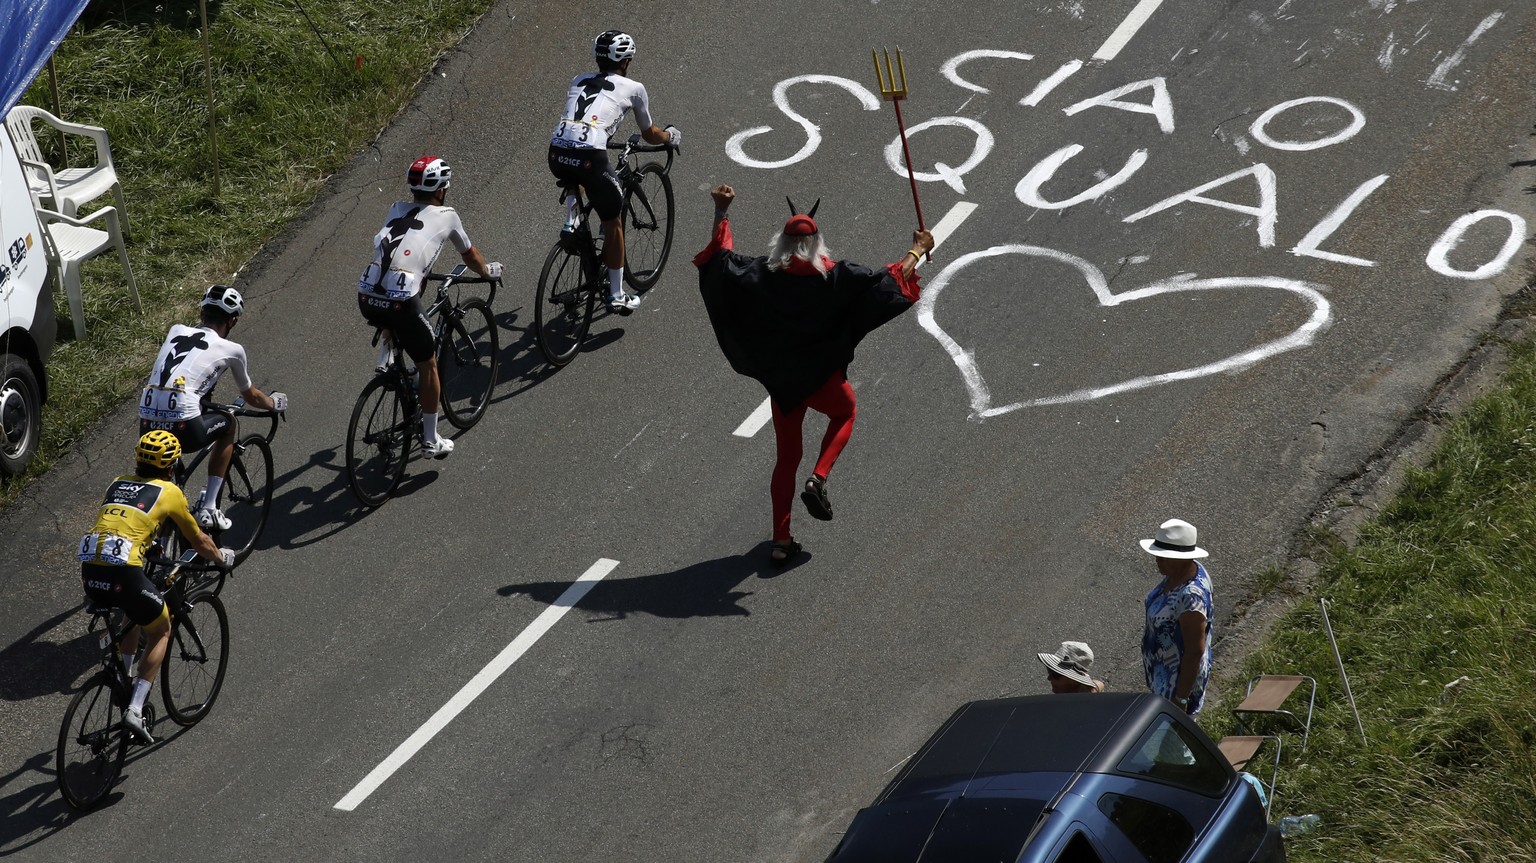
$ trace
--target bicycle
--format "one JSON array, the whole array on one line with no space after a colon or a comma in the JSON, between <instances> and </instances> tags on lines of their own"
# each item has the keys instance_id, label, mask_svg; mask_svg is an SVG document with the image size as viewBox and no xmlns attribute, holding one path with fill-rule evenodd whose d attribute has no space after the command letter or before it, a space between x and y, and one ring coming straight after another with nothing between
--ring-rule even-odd
<instances>
[{"instance_id":1,"label":"bicycle","mask_svg":"<svg viewBox=\"0 0 1536 863\"><path fill-rule=\"evenodd\" d=\"M443 413L451 424L464 431L474 426L484 415L495 385L499 363L499 333L487 301L476 297L455 299L449 290L456 285L490 283L493 297L500 279L464 278L467 267L459 264L448 274L428 274L425 279L439 283L436 299L425 314L436 319L434 334ZM348 426L346 459L349 483L358 500L370 508L384 504L401 481L414 437L420 433L421 414L413 369L409 370L399 344L392 347L388 364L364 387L355 404ZM377 328L372 344L377 345L384 330Z\"/></svg>"},{"instance_id":2,"label":"bicycle","mask_svg":"<svg viewBox=\"0 0 1536 863\"><path fill-rule=\"evenodd\" d=\"M568 364L583 345L598 300L606 291L606 270L590 225L592 204L583 197L579 185L561 183L562 199L573 194L577 197L579 215L575 225L566 229L547 255L539 279L535 306L537 343L549 364L558 368ZM622 188L625 253L625 281L641 295L658 283L672 244L674 196L669 174L676 150L671 144L647 145L637 133L623 144L609 143L609 149L621 150L615 169ZM665 165L651 161L635 168L628 163L631 154L666 151Z\"/></svg>"},{"instance_id":3,"label":"bicycle","mask_svg":"<svg viewBox=\"0 0 1536 863\"><path fill-rule=\"evenodd\" d=\"M74 808L87 811L103 799L119 777L130 740L121 723L130 701L134 682L120 661L118 647L130 629L120 611L87 602L89 634L101 629L98 639L102 668L71 700L61 724L56 752L56 776L62 796ZM227 613L212 582L196 575L216 571L221 585L225 571L211 564L193 565L196 553L188 550L175 560L154 555L146 558L152 580L161 585L172 623L169 641L159 674L161 696L169 719L183 727L191 727L206 717L220 691L227 667L229 640ZM155 726L154 705L145 702L143 715L146 727ZM139 657L143 656L144 640L141 636Z\"/></svg>"},{"instance_id":4,"label":"bicycle","mask_svg":"<svg viewBox=\"0 0 1536 863\"><path fill-rule=\"evenodd\" d=\"M214 505L231 520L231 528L214 532L220 545L235 550L237 565L250 555L263 530L269 514L273 488L273 463L270 444L275 436L280 419L285 419L285 412L258 409L239 402L232 404L209 404L207 408L226 412L236 417L270 418L272 424L265 434L252 433L236 441L229 469ZM183 488L205 459L211 455L216 442L209 442L187 464L178 462L174 469L173 481ZM173 557L182 550L181 539L174 526L166 525L159 539L168 555ZM191 504L194 512L206 504L201 496Z\"/></svg>"}]
</instances>

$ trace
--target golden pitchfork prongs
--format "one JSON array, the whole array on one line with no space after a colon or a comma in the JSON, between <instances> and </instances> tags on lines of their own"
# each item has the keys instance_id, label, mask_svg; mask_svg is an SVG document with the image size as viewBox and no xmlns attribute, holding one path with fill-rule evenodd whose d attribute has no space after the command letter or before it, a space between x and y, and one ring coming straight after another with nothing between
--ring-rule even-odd
<instances>
[{"instance_id":1,"label":"golden pitchfork prongs","mask_svg":"<svg viewBox=\"0 0 1536 863\"><path fill-rule=\"evenodd\" d=\"M892 102L899 130L903 153L907 167L919 229L926 230L919 199L906 131L901 109L900 102L908 97L908 87L902 52L898 46L896 50L894 67L889 49L872 50L878 85L883 99ZM882 67L880 52L884 52L884 67Z\"/></svg>"},{"instance_id":2,"label":"golden pitchfork prongs","mask_svg":"<svg viewBox=\"0 0 1536 863\"><path fill-rule=\"evenodd\" d=\"M895 57L896 61L893 68L891 55L889 49L871 50L877 75L877 79L882 99L889 101L898 101L907 97L908 91L903 54L898 46ZM880 51L884 51L884 69L881 65Z\"/></svg>"}]
</instances>

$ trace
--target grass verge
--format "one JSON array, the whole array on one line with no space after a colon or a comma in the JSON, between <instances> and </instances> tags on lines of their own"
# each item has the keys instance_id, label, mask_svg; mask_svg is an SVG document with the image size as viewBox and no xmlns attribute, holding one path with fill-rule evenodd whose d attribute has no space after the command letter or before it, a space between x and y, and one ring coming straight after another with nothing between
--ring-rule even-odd
<instances>
[{"instance_id":1,"label":"grass verge","mask_svg":"<svg viewBox=\"0 0 1536 863\"><path fill-rule=\"evenodd\" d=\"M55 54L63 119L106 127L128 203L129 253L145 309L142 315L132 308L115 257L105 256L86 265L84 285L88 338L60 342L49 364L50 400L45 410L42 447L26 477L0 482L0 508L8 504L73 446L106 412L136 394L168 325L192 320L201 290L230 276L310 204L326 179L360 149L405 105L424 72L491 4L491 0L340 0L301 7L290 0L243 0L239 4L209 2L210 51L219 127L220 191L214 194L198 4L189 0L105 0L91 4ZM54 110L45 72L22 101ZM67 305L61 295L56 300L62 330L69 330ZM76 138L66 153L77 162L88 154ZM57 139L43 138L55 164L60 164Z\"/></svg>"},{"instance_id":2,"label":"grass verge","mask_svg":"<svg viewBox=\"0 0 1536 863\"><path fill-rule=\"evenodd\" d=\"M1301 600L1246 662L1245 673L1302 673L1319 679L1318 706L1307 751L1288 738L1274 815L1320 813L1321 828L1287 842L1291 861L1503 861L1536 861L1536 531L1536 346L1510 346L1512 363L1501 386L1454 419L1430 463L1411 472L1392 504L1366 526L1352 548L1334 542L1318 577L1316 595ZM1316 597L1325 597L1369 743L1361 743L1323 628ZM1211 729L1230 734L1233 696L1211 714Z\"/></svg>"}]
</instances>

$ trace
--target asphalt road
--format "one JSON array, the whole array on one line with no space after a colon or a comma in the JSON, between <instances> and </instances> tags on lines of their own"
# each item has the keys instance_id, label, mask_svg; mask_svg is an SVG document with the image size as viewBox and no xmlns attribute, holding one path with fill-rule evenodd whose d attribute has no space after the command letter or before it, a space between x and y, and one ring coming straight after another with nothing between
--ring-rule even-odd
<instances>
[{"instance_id":1,"label":"asphalt road","mask_svg":"<svg viewBox=\"0 0 1536 863\"><path fill-rule=\"evenodd\" d=\"M229 680L206 722L131 757L110 806L77 818L56 794L52 765L59 717L92 663L70 551L134 438L128 404L0 520L0 855L39 861L97 860L117 852L189 860L818 860L896 766L964 699L1047 691L1035 652L1087 639L1114 689L1138 689L1141 599L1156 573L1135 542L1175 515L1198 524L1224 617L1325 497L1391 437L1485 332L1526 277L1536 13L1492 0L874 3L650 3L620 20L594 3L499 4L433 74L409 110L330 184L315 208L239 276L250 303L239 329L260 386L292 395L290 420L277 437L278 507L260 549L225 592L234 632ZM782 573L765 567L772 430L732 435L764 398L760 386L731 372L714 343L687 260L707 239L713 183L738 187L733 223L741 248L758 248L786 216L782 196L823 201L817 217L837 254L874 265L899 257L914 223L907 181L886 164L895 118L873 95L869 48L901 45L912 95L904 105L928 223L953 227L925 272L926 303L868 339L851 370L861 407L854 440L833 476L834 523L795 519L810 558ZM478 246L509 269L497 306L505 350L496 401L448 462L412 464L402 497L371 513L354 504L340 469L346 418L374 360L351 289L408 161L430 150L455 165L454 203ZM632 72L650 88L658 119L686 130L676 168L677 240L665 278L635 316L602 318L585 353L558 374L546 373L531 340L533 282L561 215L542 160L565 81L586 67L588 39L606 26L626 26L641 44ZM421 728L436 731L406 758L387 759ZM397 769L360 788L380 763Z\"/></svg>"}]
</instances>

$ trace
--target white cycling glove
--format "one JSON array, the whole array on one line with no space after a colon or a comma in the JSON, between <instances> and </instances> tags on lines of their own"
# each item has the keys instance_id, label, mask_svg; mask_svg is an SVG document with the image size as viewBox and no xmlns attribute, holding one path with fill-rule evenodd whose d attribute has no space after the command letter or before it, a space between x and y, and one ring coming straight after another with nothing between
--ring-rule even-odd
<instances>
[{"instance_id":1,"label":"white cycling glove","mask_svg":"<svg viewBox=\"0 0 1536 863\"><path fill-rule=\"evenodd\" d=\"M503 270L503 265L499 262L491 262L486 265L486 277L492 279L498 279L502 276Z\"/></svg>"},{"instance_id":2,"label":"white cycling glove","mask_svg":"<svg viewBox=\"0 0 1536 863\"><path fill-rule=\"evenodd\" d=\"M285 393L275 392L269 395L274 404L274 410L281 412L286 411L288 407L288 397Z\"/></svg>"},{"instance_id":3,"label":"white cycling glove","mask_svg":"<svg viewBox=\"0 0 1536 863\"><path fill-rule=\"evenodd\" d=\"M224 569L233 569L236 563L236 554L235 550L228 548L219 548L220 564Z\"/></svg>"},{"instance_id":4,"label":"white cycling glove","mask_svg":"<svg viewBox=\"0 0 1536 863\"><path fill-rule=\"evenodd\" d=\"M680 145L682 140L682 135L680 129L672 125L667 125L664 130L668 132L670 136L669 142L670 146L680 149Z\"/></svg>"}]
</instances>

